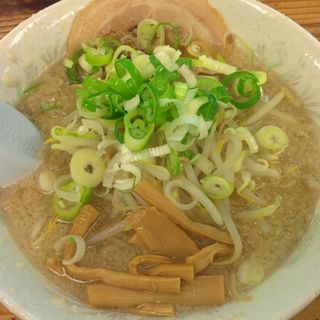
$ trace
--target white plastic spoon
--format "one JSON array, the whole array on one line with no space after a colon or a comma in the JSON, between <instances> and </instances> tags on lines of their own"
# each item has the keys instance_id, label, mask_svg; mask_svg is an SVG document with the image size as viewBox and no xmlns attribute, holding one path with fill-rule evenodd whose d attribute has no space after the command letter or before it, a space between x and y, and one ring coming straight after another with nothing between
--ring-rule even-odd
<instances>
[{"instance_id":1,"label":"white plastic spoon","mask_svg":"<svg viewBox=\"0 0 320 320\"><path fill-rule=\"evenodd\" d=\"M21 178L36 168L40 163L40 158L39 151L43 142L42 136L35 126L22 114L13 107L2 101L0 101L0 186L3 186Z\"/></svg>"}]
</instances>

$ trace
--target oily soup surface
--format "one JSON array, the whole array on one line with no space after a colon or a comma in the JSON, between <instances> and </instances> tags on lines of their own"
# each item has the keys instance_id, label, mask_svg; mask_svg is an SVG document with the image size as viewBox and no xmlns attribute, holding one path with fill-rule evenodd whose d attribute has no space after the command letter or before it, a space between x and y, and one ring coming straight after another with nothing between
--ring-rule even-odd
<instances>
[{"instance_id":1,"label":"oily soup surface","mask_svg":"<svg viewBox=\"0 0 320 320\"><path fill-rule=\"evenodd\" d=\"M302 239L313 216L317 201L317 195L308 184L308 176L319 177L319 172L316 166L319 149L314 125L308 117L302 105L286 97L277 108L282 113L270 114L254 127L254 132L264 125L275 125L280 127L288 134L289 144L287 149L273 165L281 170L281 179L260 178L255 180L259 188L258 193L271 204L278 195L282 197L281 205L275 214L266 219L270 228L269 232L262 232L261 227L253 220L235 220L244 245L242 260L251 256L261 260L266 276L283 261L293 249L298 240ZM53 245L58 239L67 234L71 226L67 223L58 223L37 248L33 248L30 242L30 236L34 226L42 218L48 222L54 215L52 204L52 195L43 194L39 186L39 173L43 170L50 169L56 172L57 176L68 173L70 156L64 152L51 150L47 144L43 150L43 159L41 167L31 176L14 185L0 191L1 206L10 232L23 252L37 268L51 281L63 289L85 301L84 286L53 274L46 268L46 259L54 254ZM50 136L50 129L55 125L66 125L72 119L67 116L75 108L75 89L69 86L62 63L58 63L45 72L38 80L39 87L28 94L17 107L34 122L46 138ZM147 252L127 243L133 233L127 232L87 249L86 254L80 265L91 267L103 267L118 271L126 271L128 263L134 256ZM116 220L110 218L111 204L95 196L92 204L103 214L103 220L94 229L101 230ZM264 87L266 96L273 97L282 87L276 80L270 79ZM239 198L234 195L231 202L233 214L246 209L246 204ZM209 274L221 273L230 274L230 268L210 266L204 273ZM43 113L41 106L49 102L59 104L59 109Z\"/></svg>"}]
</instances>

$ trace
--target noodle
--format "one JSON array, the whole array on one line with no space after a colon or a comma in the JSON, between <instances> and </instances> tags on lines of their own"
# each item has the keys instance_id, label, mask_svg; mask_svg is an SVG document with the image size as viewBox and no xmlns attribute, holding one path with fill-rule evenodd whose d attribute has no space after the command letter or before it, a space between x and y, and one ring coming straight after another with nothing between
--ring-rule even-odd
<instances>
[{"instance_id":1,"label":"noodle","mask_svg":"<svg viewBox=\"0 0 320 320\"><path fill-rule=\"evenodd\" d=\"M263 118L265 116L272 110L278 106L281 102L285 96L285 92L283 91L281 91L267 104L262 108L261 108L250 117L243 121L242 124L246 126L251 125L257 122Z\"/></svg>"},{"instance_id":2,"label":"noodle","mask_svg":"<svg viewBox=\"0 0 320 320\"><path fill-rule=\"evenodd\" d=\"M231 216L231 213L230 204L229 200L226 200L222 201L216 202L216 204L219 209L224 221L226 227L233 241L234 249L233 255L230 259L220 262L216 262L215 265L227 265L232 264L237 261L240 257L242 253L243 247L241 237L233 220Z\"/></svg>"}]
</instances>

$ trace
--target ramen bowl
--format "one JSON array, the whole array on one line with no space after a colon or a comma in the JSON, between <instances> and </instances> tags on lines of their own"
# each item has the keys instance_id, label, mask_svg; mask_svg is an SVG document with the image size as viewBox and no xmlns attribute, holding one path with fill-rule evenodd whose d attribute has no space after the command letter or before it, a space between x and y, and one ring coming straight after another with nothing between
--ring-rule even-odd
<instances>
[{"instance_id":1,"label":"ramen bowl","mask_svg":"<svg viewBox=\"0 0 320 320\"><path fill-rule=\"evenodd\" d=\"M299 26L283 15L254 0L210 0L211 4L223 15L230 29L250 46L268 68L302 99L315 122L320 122L320 46L319 42ZM320 267L320 213L317 209L314 218L307 233L284 263L258 287L251 291L252 300L246 303L234 301L220 307L185 311L177 315L177 319L265 320L273 320L288 319L313 300L320 292L320 283L318 271ZM47 67L60 60L65 54L67 37L76 12L89 2L89 0L63 0L31 17L16 28L0 42L0 98L14 105L20 98L22 90L33 82ZM73 320L86 319L90 320L107 319L139 319L139 317L106 310L93 310L51 285L31 264L18 249L6 228L5 222L0 215L0 300L20 318L26 320L49 320L64 319Z\"/></svg>"}]
</instances>

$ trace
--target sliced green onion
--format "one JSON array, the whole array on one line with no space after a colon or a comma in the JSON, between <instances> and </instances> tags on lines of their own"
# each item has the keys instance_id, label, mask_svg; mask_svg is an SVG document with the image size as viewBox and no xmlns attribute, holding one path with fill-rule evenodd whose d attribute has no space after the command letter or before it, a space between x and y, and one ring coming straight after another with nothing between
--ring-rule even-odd
<instances>
[{"instance_id":1,"label":"sliced green onion","mask_svg":"<svg viewBox=\"0 0 320 320\"><path fill-rule=\"evenodd\" d=\"M124 143L124 131L125 129L124 124L124 120L122 117L115 122L114 134L117 140L122 144Z\"/></svg>"},{"instance_id":2,"label":"sliced green onion","mask_svg":"<svg viewBox=\"0 0 320 320\"><path fill-rule=\"evenodd\" d=\"M170 154L167 156L166 161L166 166L168 169L172 177L173 176L177 176L180 174L181 168L181 163L176 151L172 150Z\"/></svg>"},{"instance_id":3,"label":"sliced green onion","mask_svg":"<svg viewBox=\"0 0 320 320\"><path fill-rule=\"evenodd\" d=\"M207 124L203 118L196 115L189 115L187 114L175 119L175 120L170 123L168 123L164 130L168 141L170 141L169 145L177 145L171 141L170 140L170 139L176 132L178 130L183 126L188 126L189 128L189 133L193 136L197 136L200 140L205 138L208 134L210 125L208 123ZM190 146L187 145L189 144L184 144L184 147L180 146L179 147L178 149L176 148L172 148L178 151L183 151L188 150ZM178 150L179 149L184 149L182 150Z\"/></svg>"},{"instance_id":4,"label":"sliced green onion","mask_svg":"<svg viewBox=\"0 0 320 320\"><path fill-rule=\"evenodd\" d=\"M209 160L201 154L199 154L193 158L191 162L194 166L206 175L208 175L213 171L215 167L212 161Z\"/></svg>"},{"instance_id":5,"label":"sliced green onion","mask_svg":"<svg viewBox=\"0 0 320 320\"><path fill-rule=\"evenodd\" d=\"M40 106L41 110L43 113L48 112L54 110L60 109L61 107L60 103L59 103L55 99L44 102L41 102Z\"/></svg>"},{"instance_id":6,"label":"sliced green onion","mask_svg":"<svg viewBox=\"0 0 320 320\"><path fill-rule=\"evenodd\" d=\"M79 58L83 55L83 50L78 50L73 56L72 58L73 64L71 68L66 68L66 73L70 84L77 84L82 82L82 80L77 68Z\"/></svg>"},{"instance_id":7,"label":"sliced green onion","mask_svg":"<svg viewBox=\"0 0 320 320\"><path fill-rule=\"evenodd\" d=\"M189 150L186 150L180 153L182 157L186 157L187 159L191 160L195 157L195 153L193 151Z\"/></svg>"},{"instance_id":8,"label":"sliced green onion","mask_svg":"<svg viewBox=\"0 0 320 320\"><path fill-rule=\"evenodd\" d=\"M217 87L211 90L213 91L209 92L215 97L215 99L224 103L227 103L232 101L232 98L230 94L228 89L225 87Z\"/></svg>"},{"instance_id":9,"label":"sliced green onion","mask_svg":"<svg viewBox=\"0 0 320 320\"><path fill-rule=\"evenodd\" d=\"M239 109L246 109L251 107L255 105L259 100L261 96L261 92L258 78L250 72L243 71L239 71L231 74L224 79L223 82L224 86L228 86L237 84L236 90L236 94L240 96L240 98L233 98L231 103Z\"/></svg>"},{"instance_id":10,"label":"sliced green onion","mask_svg":"<svg viewBox=\"0 0 320 320\"><path fill-rule=\"evenodd\" d=\"M127 58L125 58L118 60L115 64L115 68L117 73L120 78L125 78L123 77L128 76L130 77L128 81L126 81L126 85L127 84L129 88L132 88L132 90L137 91L140 85L142 85L144 81L139 71L135 66L131 60Z\"/></svg>"},{"instance_id":11,"label":"sliced green onion","mask_svg":"<svg viewBox=\"0 0 320 320\"><path fill-rule=\"evenodd\" d=\"M104 48L106 49L101 52L101 50L92 48L89 48L85 53L85 58L88 63L92 66L97 66L97 67L101 66L105 66L109 64L112 60L113 54L114 54L114 50L110 48Z\"/></svg>"},{"instance_id":12,"label":"sliced green onion","mask_svg":"<svg viewBox=\"0 0 320 320\"><path fill-rule=\"evenodd\" d=\"M221 177L210 175L212 176L208 176L200 181L201 183L202 188L207 195L211 198L217 200L225 199L230 197L234 190L234 185L230 182Z\"/></svg>"},{"instance_id":13,"label":"sliced green onion","mask_svg":"<svg viewBox=\"0 0 320 320\"><path fill-rule=\"evenodd\" d=\"M166 155L170 154L171 151L168 145L166 145L168 144L157 147L149 148L141 151L139 152L129 152L129 151L122 155L121 159L121 163L126 164L124 163L129 163L149 159L153 159L157 157L162 157Z\"/></svg>"},{"instance_id":14,"label":"sliced green onion","mask_svg":"<svg viewBox=\"0 0 320 320\"><path fill-rule=\"evenodd\" d=\"M83 83L83 87L77 90L77 95L81 98L77 101L78 113L84 117L93 119L97 118L102 117L106 119L116 119L123 116L124 112L121 108L121 104L123 100L122 96L113 92L110 86L111 81L107 81L86 77Z\"/></svg>"},{"instance_id":15,"label":"sliced green onion","mask_svg":"<svg viewBox=\"0 0 320 320\"><path fill-rule=\"evenodd\" d=\"M288 138L286 134L281 128L274 126L263 126L256 134L256 138L258 143L261 147L271 151L273 152L277 152L278 151L283 150L287 147L289 142Z\"/></svg>"},{"instance_id":16,"label":"sliced green onion","mask_svg":"<svg viewBox=\"0 0 320 320\"><path fill-rule=\"evenodd\" d=\"M135 97L131 99L124 102L124 109L128 112L129 112L135 109L139 106L140 102L140 97L141 96L137 95Z\"/></svg>"},{"instance_id":17,"label":"sliced green onion","mask_svg":"<svg viewBox=\"0 0 320 320\"><path fill-rule=\"evenodd\" d=\"M108 82L107 82L111 89L115 92L119 94L124 98L128 100L129 99L133 98L136 94L138 92L134 91L131 91L131 90L125 81L122 80L117 74L113 74L113 75L109 77Z\"/></svg>"},{"instance_id":18,"label":"sliced green onion","mask_svg":"<svg viewBox=\"0 0 320 320\"><path fill-rule=\"evenodd\" d=\"M64 266L73 265L81 261L85 254L86 248L86 244L84 238L80 236L76 235L68 235L58 240L54 245L54 249L55 249L57 254L61 253L67 242L73 243L75 246L75 252L73 256L69 259L63 259L62 261L62 265Z\"/></svg>"},{"instance_id":19,"label":"sliced green onion","mask_svg":"<svg viewBox=\"0 0 320 320\"><path fill-rule=\"evenodd\" d=\"M125 146L121 146L120 150L118 151L108 163L107 167L104 174L102 185L108 189L112 188L113 183L115 175L119 168L121 158L126 151L128 150Z\"/></svg>"},{"instance_id":20,"label":"sliced green onion","mask_svg":"<svg viewBox=\"0 0 320 320\"><path fill-rule=\"evenodd\" d=\"M82 149L73 154L70 163L70 167L71 175L74 181L75 181L81 185L91 188L95 187L101 182L102 182L105 170L105 166L104 162L101 157L97 153L97 152L92 149Z\"/></svg>"},{"instance_id":21,"label":"sliced green onion","mask_svg":"<svg viewBox=\"0 0 320 320\"><path fill-rule=\"evenodd\" d=\"M163 44L165 39L165 32L163 26L159 25L159 22L155 20L151 19L144 19L138 24L137 31L137 39L142 49L145 50L150 51L152 46L152 42L156 36L156 42L159 44Z\"/></svg>"},{"instance_id":22,"label":"sliced green onion","mask_svg":"<svg viewBox=\"0 0 320 320\"><path fill-rule=\"evenodd\" d=\"M230 75L231 74L236 72L238 70L235 66L218 61L204 55L199 57L199 60L196 60L193 65L195 67L199 67L207 69L218 74Z\"/></svg>"},{"instance_id":23,"label":"sliced green onion","mask_svg":"<svg viewBox=\"0 0 320 320\"><path fill-rule=\"evenodd\" d=\"M110 112L106 115L102 117L105 119L116 119L121 117L125 114L125 110L123 108L124 98L121 96L117 94L115 94L109 93L108 97L109 99L109 103L111 107L111 109L109 106Z\"/></svg>"},{"instance_id":24,"label":"sliced green onion","mask_svg":"<svg viewBox=\"0 0 320 320\"><path fill-rule=\"evenodd\" d=\"M154 67L155 67L156 71L155 75L156 79L163 79L175 81L178 81L180 77L178 73L179 72L169 72L153 54L151 55L150 56L150 61Z\"/></svg>"},{"instance_id":25,"label":"sliced green onion","mask_svg":"<svg viewBox=\"0 0 320 320\"><path fill-rule=\"evenodd\" d=\"M190 69L187 65L183 64L179 69L179 72L181 75L185 80L190 88L193 88L197 86L197 79L193 72Z\"/></svg>"},{"instance_id":26,"label":"sliced green onion","mask_svg":"<svg viewBox=\"0 0 320 320\"><path fill-rule=\"evenodd\" d=\"M193 100L198 94L199 93L199 89L197 88L192 89L188 90L187 94L184 100L184 103L187 104Z\"/></svg>"},{"instance_id":27,"label":"sliced green onion","mask_svg":"<svg viewBox=\"0 0 320 320\"><path fill-rule=\"evenodd\" d=\"M111 38L98 38L91 41L82 44L83 51L85 52L85 57L87 62L91 65L95 67L100 67L105 66L111 63L113 56L114 52L114 48L119 46L120 44L119 42Z\"/></svg>"},{"instance_id":28,"label":"sliced green onion","mask_svg":"<svg viewBox=\"0 0 320 320\"><path fill-rule=\"evenodd\" d=\"M53 184L53 190L60 199L66 200L70 202L79 202L81 198L80 186L75 182L71 180L71 176L69 175L64 175L55 180Z\"/></svg>"},{"instance_id":29,"label":"sliced green onion","mask_svg":"<svg viewBox=\"0 0 320 320\"><path fill-rule=\"evenodd\" d=\"M197 79L197 86L200 90L211 91L216 88L219 87L223 87L222 83L214 77L212 76L198 76Z\"/></svg>"},{"instance_id":30,"label":"sliced green onion","mask_svg":"<svg viewBox=\"0 0 320 320\"><path fill-rule=\"evenodd\" d=\"M93 66L87 62L85 54L82 54L79 59L79 61L78 59L79 64L85 72L89 74L93 72Z\"/></svg>"},{"instance_id":31,"label":"sliced green onion","mask_svg":"<svg viewBox=\"0 0 320 320\"><path fill-rule=\"evenodd\" d=\"M73 67L74 63L74 61L70 59L66 58L64 60L64 66L69 69L71 69Z\"/></svg>"},{"instance_id":32,"label":"sliced green onion","mask_svg":"<svg viewBox=\"0 0 320 320\"><path fill-rule=\"evenodd\" d=\"M205 121L212 121L214 120L219 108L219 105L215 97L212 93L204 91L200 92L203 94L207 97L208 103L205 104L201 106L198 110L197 114L202 117Z\"/></svg>"},{"instance_id":33,"label":"sliced green onion","mask_svg":"<svg viewBox=\"0 0 320 320\"><path fill-rule=\"evenodd\" d=\"M175 95L174 94L174 90L171 85L171 84L168 80L168 79L160 77L155 77L150 83L152 86L156 91L158 97L163 100L164 99L174 99Z\"/></svg>"},{"instance_id":34,"label":"sliced green onion","mask_svg":"<svg viewBox=\"0 0 320 320\"><path fill-rule=\"evenodd\" d=\"M114 74L115 70L115 64L118 60L121 55L125 56L124 54L132 53L130 54L132 55L137 54L137 50L127 45L120 45L115 51L111 62L108 66L107 69L107 73L106 78L107 80L110 76L110 75Z\"/></svg>"},{"instance_id":35,"label":"sliced green onion","mask_svg":"<svg viewBox=\"0 0 320 320\"><path fill-rule=\"evenodd\" d=\"M177 62L181 55L181 51L180 50L176 50L173 48L167 45L165 46L159 46L154 49L153 52L154 55L157 56L157 54L161 53L165 53L173 62ZM186 57L185 59L187 59Z\"/></svg>"},{"instance_id":36,"label":"sliced green onion","mask_svg":"<svg viewBox=\"0 0 320 320\"><path fill-rule=\"evenodd\" d=\"M170 72L172 72L177 71L179 67L171 57L164 51L161 51L156 54L155 55L155 56L166 70Z\"/></svg>"},{"instance_id":37,"label":"sliced green onion","mask_svg":"<svg viewBox=\"0 0 320 320\"><path fill-rule=\"evenodd\" d=\"M178 50L176 52L176 56L179 55L179 58L175 61L178 65L180 67L184 65L185 65L191 69L192 69L192 60L193 60L192 58L182 57L180 56L181 52L182 51Z\"/></svg>"},{"instance_id":38,"label":"sliced green onion","mask_svg":"<svg viewBox=\"0 0 320 320\"><path fill-rule=\"evenodd\" d=\"M256 76L258 80L260 85L264 85L267 82L268 78L267 73L262 71L251 71L252 74Z\"/></svg>"},{"instance_id":39,"label":"sliced green onion","mask_svg":"<svg viewBox=\"0 0 320 320\"><path fill-rule=\"evenodd\" d=\"M62 139L66 137L69 138L75 138L94 139L98 139L98 137L95 133L89 132L82 132L78 130L76 131L68 130L65 128L61 126L54 126L51 130L51 134L54 139L58 141L65 142L69 142Z\"/></svg>"},{"instance_id":40,"label":"sliced green onion","mask_svg":"<svg viewBox=\"0 0 320 320\"><path fill-rule=\"evenodd\" d=\"M93 194L92 189L82 186L78 185L73 181L72 181L60 187L64 189L65 192L69 191L70 192L78 187L80 195L80 201L74 202L67 201L61 198L55 193L53 195L53 207L56 214L59 218L63 219L68 221L74 219L77 215L82 207L86 204L90 202Z\"/></svg>"},{"instance_id":41,"label":"sliced green onion","mask_svg":"<svg viewBox=\"0 0 320 320\"><path fill-rule=\"evenodd\" d=\"M197 114L200 107L208 103L208 98L206 97L199 97L194 99L186 106L185 111L186 114Z\"/></svg>"},{"instance_id":42,"label":"sliced green onion","mask_svg":"<svg viewBox=\"0 0 320 320\"><path fill-rule=\"evenodd\" d=\"M83 207L82 203L78 202L79 203L70 203L57 197L55 193L53 196L53 208L55 212L58 217L67 221L74 219L77 215L82 207Z\"/></svg>"},{"instance_id":43,"label":"sliced green onion","mask_svg":"<svg viewBox=\"0 0 320 320\"><path fill-rule=\"evenodd\" d=\"M81 98L79 98L76 105L79 115L85 118L91 119L95 119L102 118L106 116L110 115L110 109L108 108L104 108L102 109L98 108L97 107L95 111L90 111L86 108L84 106L83 99Z\"/></svg>"},{"instance_id":44,"label":"sliced green onion","mask_svg":"<svg viewBox=\"0 0 320 320\"><path fill-rule=\"evenodd\" d=\"M155 72L155 68L153 65L150 61L149 55L142 54L132 58L132 61L135 66L139 71L144 80L148 80L149 79L153 76Z\"/></svg>"},{"instance_id":45,"label":"sliced green onion","mask_svg":"<svg viewBox=\"0 0 320 320\"><path fill-rule=\"evenodd\" d=\"M100 123L96 120L86 119L82 119L82 125L78 128L78 132L83 133L81 132L88 133L86 132L91 133L90 132L99 134L101 138L101 142L98 144L97 148L99 153L104 153L104 149L113 144L117 142L114 140L107 140L105 134L104 129Z\"/></svg>"},{"instance_id":46,"label":"sliced green onion","mask_svg":"<svg viewBox=\"0 0 320 320\"><path fill-rule=\"evenodd\" d=\"M159 103L156 91L152 85L146 83L139 88L139 92L141 100L141 109L143 110L144 116L144 121L145 119L148 123L152 122L156 122L158 113L159 107Z\"/></svg>"},{"instance_id":47,"label":"sliced green onion","mask_svg":"<svg viewBox=\"0 0 320 320\"><path fill-rule=\"evenodd\" d=\"M95 79L89 76L83 80L82 87L76 91L77 96L82 97L88 98L92 96L96 96L101 94L110 92L110 88L107 82L103 80Z\"/></svg>"},{"instance_id":48,"label":"sliced green onion","mask_svg":"<svg viewBox=\"0 0 320 320\"><path fill-rule=\"evenodd\" d=\"M145 118L144 120L143 113L139 110L135 109L125 115L124 120L125 131L124 136L124 140L127 147L132 151L139 151L145 147L149 141L153 133L155 127L154 123L146 123Z\"/></svg>"},{"instance_id":49,"label":"sliced green onion","mask_svg":"<svg viewBox=\"0 0 320 320\"><path fill-rule=\"evenodd\" d=\"M184 100L187 94L189 88L187 84L185 83L179 82L175 82L174 85L174 89L175 97L179 100Z\"/></svg>"},{"instance_id":50,"label":"sliced green onion","mask_svg":"<svg viewBox=\"0 0 320 320\"><path fill-rule=\"evenodd\" d=\"M55 141L58 141L63 144L67 146L74 147L87 147L96 148L99 143L99 136L94 133L90 132L89 133L81 134L78 132L67 130L63 127L59 126L56 126L51 129L51 135Z\"/></svg>"},{"instance_id":51,"label":"sliced green onion","mask_svg":"<svg viewBox=\"0 0 320 320\"><path fill-rule=\"evenodd\" d=\"M133 190L136 185L140 182L141 178L141 172L139 168L135 165L131 164L122 164L120 170L126 172L130 173L134 176L132 178L118 179L114 181L113 188L114 188L121 191L128 191Z\"/></svg>"},{"instance_id":52,"label":"sliced green onion","mask_svg":"<svg viewBox=\"0 0 320 320\"><path fill-rule=\"evenodd\" d=\"M163 27L168 27L173 31L174 35L174 40L172 44L169 44L176 49L178 49L179 48L181 39L180 38L180 34L178 29L177 26L171 23L167 22L160 22L158 28Z\"/></svg>"},{"instance_id":53,"label":"sliced green onion","mask_svg":"<svg viewBox=\"0 0 320 320\"><path fill-rule=\"evenodd\" d=\"M113 38L109 37L105 37L101 38L99 37L92 40L87 41L82 43L82 48L84 52L93 48L100 50L101 50L101 52L107 48L110 48L115 49L120 46L121 46L121 43L117 40Z\"/></svg>"}]
</instances>

